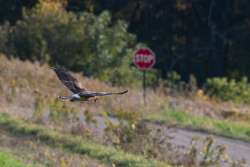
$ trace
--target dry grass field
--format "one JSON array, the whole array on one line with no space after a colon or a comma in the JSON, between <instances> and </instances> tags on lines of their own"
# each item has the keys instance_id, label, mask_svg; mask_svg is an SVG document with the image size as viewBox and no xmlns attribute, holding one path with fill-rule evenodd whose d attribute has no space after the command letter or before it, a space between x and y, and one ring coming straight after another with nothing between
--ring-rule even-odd
<instances>
[{"instance_id":1,"label":"dry grass field","mask_svg":"<svg viewBox=\"0 0 250 167\"><path fill-rule=\"evenodd\" d=\"M166 88L162 87L155 89L147 89L147 105L143 106L142 92L140 88L120 87L115 87L111 85L92 78L87 78L79 74L73 74L84 86L91 90L106 91L116 91L126 89L130 91L123 96L119 96L105 97L96 102L88 102L76 103L60 101L56 98L60 95L67 95L71 93L60 83L53 71L45 64L34 63L27 61L21 61L17 59L9 59L0 54L0 111L3 118L5 118L4 113L15 119L23 121L16 124L11 118L9 122L3 119L0 125L1 135L0 142L0 148L11 154L21 158L23 162L33 165L58 166L76 166L72 162L79 162L80 165L87 166L115 166L120 163L124 166L132 166L140 162L154 166L158 163L164 166L168 164L176 165L182 162L184 166L192 166L204 164L207 159L201 160L194 157L193 150L184 154L177 151L171 146L166 145L170 139L166 139L166 143L162 144L161 130L152 129L144 123L148 121L153 122L160 122L166 125L173 125L192 129L196 129L245 140L250 141L250 110L249 106L242 104L237 104L230 102L221 102L210 98L204 94L202 90L198 90L191 96L173 95L164 93ZM67 145L58 137L53 135L54 131L59 134L69 135L70 137L62 137L67 142L71 141L74 137L89 141L117 149L117 157L112 158L113 155L104 153L109 149L102 146L94 147L80 143L70 143L73 147L78 144L83 151L74 149L68 152ZM47 140L43 138L43 135L56 142L62 143L54 149L54 145L50 146L46 145ZM172 161L173 155L180 158L179 162ZM35 131L41 127L47 129L46 132ZM206 162L208 166L214 163L219 163L221 156L218 161L211 163ZM123 151L129 154L128 157L123 157ZM13 148L16 144L21 146L17 149ZM205 144L204 148L210 146ZM182 160L185 156L186 162ZM17 127L22 126L23 130ZM165 152L171 148L171 151ZM160 147L164 144L164 148ZM21 156L24 154L28 156Z\"/></svg>"}]
</instances>

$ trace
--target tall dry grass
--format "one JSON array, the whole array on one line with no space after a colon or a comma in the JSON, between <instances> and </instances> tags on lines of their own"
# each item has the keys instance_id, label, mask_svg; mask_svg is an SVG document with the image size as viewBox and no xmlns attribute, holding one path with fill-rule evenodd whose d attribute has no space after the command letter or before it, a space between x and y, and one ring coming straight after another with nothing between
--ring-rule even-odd
<instances>
[{"instance_id":1,"label":"tall dry grass","mask_svg":"<svg viewBox=\"0 0 250 167\"><path fill-rule=\"evenodd\" d=\"M56 99L58 95L67 95L71 93L63 86L57 78L54 72L46 64L42 65L37 62L36 63L32 63L28 61L21 61L17 59L7 59L4 55L0 55L0 89L1 101L2 107L8 110L8 107L15 106L19 108L24 108L30 110L34 105L36 98L40 97L46 99ZM118 111L122 109L128 111L151 111L149 112L155 111L167 103L167 97L156 93L151 90L147 90L147 104L144 108L142 96L142 91L134 89L128 88L130 87L125 88L113 87L107 83L101 82L95 79L83 77L81 74L73 74L82 84L82 85L90 90L105 91L115 91L127 89L129 90L129 93L123 96L105 97L101 99L96 103L84 102L80 104L75 103L74 105L80 106L87 108L92 111L107 110L114 111ZM25 117L25 114L15 111L15 114ZM66 106L72 106L72 103L65 102Z\"/></svg>"},{"instance_id":2,"label":"tall dry grass","mask_svg":"<svg viewBox=\"0 0 250 167\"><path fill-rule=\"evenodd\" d=\"M165 108L168 104L168 97L160 93L157 93L152 90L147 90L147 106L143 105L142 90L133 89L128 87L114 87L111 85L92 78L87 78L79 74L73 74L82 84L82 85L90 90L103 91L116 91L128 89L128 93L122 96L116 96L104 97L96 102L63 102L56 99L60 95L67 95L72 94L57 78L53 70L51 70L47 64L40 64L37 62L33 63L29 61L21 61L17 59L8 59L5 55L0 55L0 103L1 108L0 112L6 112L19 117L47 125L47 126L64 131L78 131L83 133L87 131L82 126L85 117L84 113L90 113L91 117L98 115L115 115L119 113L129 114L134 113L140 113L140 117L148 113L165 110Z\"/></svg>"},{"instance_id":3,"label":"tall dry grass","mask_svg":"<svg viewBox=\"0 0 250 167\"><path fill-rule=\"evenodd\" d=\"M245 115L250 115L250 108L246 105L240 105L228 102L223 103L210 99L200 90L197 91L194 96L190 97L176 96L167 95L163 93L165 88L162 87L155 90L149 89L147 91L147 105L144 107L142 95L142 90L138 89L119 87L114 87L111 85L92 78L87 78L80 74L73 74L82 84L85 87L91 90L104 91L116 91L126 89L130 90L125 96L119 96L105 97L96 102L89 102L75 103L67 102L60 104L61 102L57 102L57 95L67 95L71 93L63 86L57 78L54 72L45 64L42 65L37 62L33 63L29 61L21 61L17 59L9 59L4 55L0 54L0 96L1 110L16 115L26 118L31 118L36 110L37 103L43 103L42 110L48 110L49 103L58 103L63 106L63 108L67 108L71 110L83 111L87 110L90 112L99 114L103 112L115 113L118 112L142 112L146 114L148 113L164 111L168 106L198 115L205 115L213 117L238 119L245 118Z\"/></svg>"}]
</instances>

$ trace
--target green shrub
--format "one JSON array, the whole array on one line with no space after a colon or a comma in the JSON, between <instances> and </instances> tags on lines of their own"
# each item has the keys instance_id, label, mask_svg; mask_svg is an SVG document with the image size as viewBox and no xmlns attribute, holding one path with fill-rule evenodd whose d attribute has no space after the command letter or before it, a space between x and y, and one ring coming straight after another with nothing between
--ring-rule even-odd
<instances>
[{"instance_id":1,"label":"green shrub","mask_svg":"<svg viewBox=\"0 0 250 167\"><path fill-rule=\"evenodd\" d=\"M23 19L18 21L14 26L8 28L8 25L0 26L0 48L2 52L18 57L22 59L27 59L44 63L49 63L53 65L59 64L74 71L82 72L85 76L92 76L100 79L104 81L108 81L117 85L136 85L140 76L140 72L132 67L131 61L134 50L139 46L136 42L136 36L127 32L127 28L128 26L126 22L119 20L115 22L111 22L111 16L109 12L105 11L98 16L91 13L83 12L77 14L66 11L61 3L53 1L40 1L40 3L30 10L24 10L23 15ZM153 71L150 76L156 75ZM150 77L153 81L155 77Z\"/></svg>"},{"instance_id":2,"label":"green shrub","mask_svg":"<svg viewBox=\"0 0 250 167\"><path fill-rule=\"evenodd\" d=\"M237 81L234 79L228 79L224 77L225 78L214 78L208 79L205 85L206 92L211 96L214 97L218 98L225 101L232 101L244 103L250 103L250 84L248 83L248 79L245 77L244 76L241 80Z\"/></svg>"},{"instance_id":3,"label":"green shrub","mask_svg":"<svg viewBox=\"0 0 250 167\"><path fill-rule=\"evenodd\" d=\"M192 73L189 77L189 79L188 81L184 81L180 74L179 75L176 71L172 71L168 73L167 76L166 80L161 80L160 83L160 88L163 88L164 92L164 93L174 95L190 96L194 96L195 95L198 88L197 83L197 81L194 75Z\"/></svg>"}]
</instances>

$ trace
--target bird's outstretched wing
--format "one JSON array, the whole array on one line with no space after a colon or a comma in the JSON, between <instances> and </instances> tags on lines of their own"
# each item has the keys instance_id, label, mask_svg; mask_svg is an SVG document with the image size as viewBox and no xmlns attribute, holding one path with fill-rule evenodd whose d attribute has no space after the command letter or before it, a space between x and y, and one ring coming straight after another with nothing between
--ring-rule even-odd
<instances>
[{"instance_id":1,"label":"bird's outstretched wing","mask_svg":"<svg viewBox=\"0 0 250 167\"><path fill-rule=\"evenodd\" d=\"M124 94L128 92L128 90L124 90L126 91L118 92L100 92L86 91L80 93L80 95L92 97L97 96L101 96L116 95L114 94L119 95L120 95Z\"/></svg>"},{"instance_id":2,"label":"bird's outstretched wing","mask_svg":"<svg viewBox=\"0 0 250 167\"><path fill-rule=\"evenodd\" d=\"M81 87L78 82L76 78L75 78L67 71L63 68L53 67L52 68L55 72L62 83L70 90L74 93L78 93L86 90L86 89Z\"/></svg>"}]
</instances>

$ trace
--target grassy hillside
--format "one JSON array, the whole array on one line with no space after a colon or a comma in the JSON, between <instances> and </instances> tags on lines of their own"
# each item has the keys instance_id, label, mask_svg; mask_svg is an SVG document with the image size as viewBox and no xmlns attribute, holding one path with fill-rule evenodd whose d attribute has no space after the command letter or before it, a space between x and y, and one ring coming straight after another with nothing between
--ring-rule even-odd
<instances>
[{"instance_id":1,"label":"grassy hillside","mask_svg":"<svg viewBox=\"0 0 250 167\"><path fill-rule=\"evenodd\" d=\"M32 63L28 61L24 62L20 61L16 59L8 60L4 55L0 55L0 87L1 101L3 105L5 111L14 112L11 108L19 107L20 111L15 111L15 115L16 114L23 117L28 117L32 115L31 109L34 109L34 104L41 102L38 100L53 101L52 104L58 95L67 95L70 93L60 82L57 78L53 71L46 65L39 65L39 63ZM142 110L145 111L145 108L143 108L143 101L141 91L130 89L129 93L125 96L121 97L117 96L104 98L97 103L82 103L82 107L86 108L92 112L96 112L99 110L103 110L115 112L122 109L128 111ZM91 90L108 91L122 90L128 88L118 88L113 87L107 83L104 83L94 79L83 77L79 74L74 74L85 87ZM147 111L155 111L159 109L162 105L166 103L167 98L154 93L152 90L148 90L147 95L148 95L147 100L148 104L146 108ZM73 106L69 103L63 103L67 107L77 109L81 107L76 102ZM102 107L97 108L97 105ZM15 106L11 105L13 102Z\"/></svg>"},{"instance_id":2,"label":"grassy hillside","mask_svg":"<svg viewBox=\"0 0 250 167\"><path fill-rule=\"evenodd\" d=\"M140 89L129 89L129 93L124 96L106 97L96 103L73 103L60 103L55 99L59 95L67 95L71 93L59 82L54 73L46 64L40 65L38 62L32 63L28 61L23 62L16 59L7 59L4 55L0 55L0 99L3 111L10 112L16 115L26 118L30 118L35 115L34 111L40 110L45 110L47 105L61 105L66 108L74 110L87 110L93 113L100 112L120 112L121 110L125 112L143 111L145 113L151 113L163 111L170 107L174 109L181 110L197 115L223 119L235 120L250 119L250 108L246 105L236 104L229 102L217 102L209 98L199 89L192 97L176 96L172 96L164 94L166 88L160 87L154 90L148 89L147 92L147 105L143 107L142 93ZM81 74L74 74L85 87L91 90L108 91L113 91L127 89L129 88L123 88L114 87L108 83L101 82L95 79L83 77Z\"/></svg>"},{"instance_id":3,"label":"grassy hillside","mask_svg":"<svg viewBox=\"0 0 250 167\"><path fill-rule=\"evenodd\" d=\"M7 153L3 152L0 151L0 166L3 167L24 167L28 166L26 165L23 163L22 163L14 158L13 157L13 156Z\"/></svg>"},{"instance_id":4,"label":"grassy hillside","mask_svg":"<svg viewBox=\"0 0 250 167\"><path fill-rule=\"evenodd\" d=\"M249 136L250 128L248 123L250 119L249 107L245 105L239 105L232 103L221 103L208 98L199 90L191 96L173 96L164 93L166 88L160 87L154 90L150 89L147 90L147 106L143 105L142 93L140 89L120 87L114 87L108 83L101 82L92 78L87 78L79 74L73 74L84 86L91 90L108 91L115 91L128 89L129 93L122 96L105 97L96 102L86 102L80 103L62 102L57 99L57 96L71 94L60 82L53 71L46 64L42 65L36 62L32 63L28 61L21 61L17 59L7 59L4 55L0 55L0 101L1 105L0 118L0 128L7 133L6 138L0 138L6 144L0 144L0 147L18 156L23 154L18 150L14 149L10 143L6 142L9 138L15 142L20 140L20 137L25 137L30 136L29 141L33 144L28 144L22 143L27 154L32 159L31 163L26 156L21 156L23 161L30 164L41 165L56 166L60 166L56 162L65 163L69 165L71 162L78 161L86 166L90 164L97 164L100 166L111 166L115 164L119 166L137 166L143 165L155 166L171 164L175 165L180 164L185 166L189 166L199 160L193 156L192 151L185 153L176 151L173 147L169 147L167 138L162 141L162 133L164 129L153 129L147 126L144 120L159 121L169 124L176 124L182 127L187 127L193 129L200 129L214 133L246 140L250 141ZM35 145L39 151L38 156L31 145Z\"/></svg>"},{"instance_id":5,"label":"grassy hillside","mask_svg":"<svg viewBox=\"0 0 250 167\"><path fill-rule=\"evenodd\" d=\"M73 166L77 167L80 166L93 167L91 166L105 167L109 166L100 161L96 159L90 158L89 156L71 152L60 148L52 147L43 142L39 140L35 137L29 134L26 135L21 133L17 134L16 131L10 131L4 128L1 124L0 127L1 132L0 139L0 150L3 151L16 159L20 160L24 164L30 164L30 166L43 167L47 166L52 167L57 166L61 167L62 166Z\"/></svg>"},{"instance_id":6,"label":"grassy hillside","mask_svg":"<svg viewBox=\"0 0 250 167\"><path fill-rule=\"evenodd\" d=\"M107 163L111 165L113 164L119 166L133 167L140 166L144 167L149 166L169 166L166 164L162 163L152 160L147 160L141 156L138 156L123 152L124 151L113 149L114 148L104 146L97 143L93 143L92 141L84 140L81 138L68 135L62 134L54 130L46 129L44 127L36 125L37 124L28 123L18 119L12 118L7 115L2 113L0 116L0 125L3 129L7 130L16 135L28 135L34 137L35 140L39 140L42 142L54 147L59 147L69 151L82 154L87 155L92 158L98 159Z\"/></svg>"},{"instance_id":7,"label":"grassy hillside","mask_svg":"<svg viewBox=\"0 0 250 167\"><path fill-rule=\"evenodd\" d=\"M168 110L170 111L154 114L147 116L146 120L147 120L160 123L165 123L171 125L176 125L177 127L186 128L194 130L203 131L208 132L212 134L215 134L232 138L240 139L245 141L250 142L250 126L249 122L245 121L232 121L226 120L214 119L207 117L202 117L179 111L172 110Z\"/></svg>"},{"instance_id":8,"label":"grassy hillside","mask_svg":"<svg viewBox=\"0 0 250 167\"><path fill-rule=\"evenodd\" d=\"M32 123L28 124L23 127L23 123L9 122L7 118L3 114L1 117L2 125L0 129L4 129L8 123L7 130L10 133L27 136L32 135L39 137L36 140L52 143L55 139L56 141L51 147L59 146L57 144L69 151L78 154L88 155L86 159L90 159L91 164L96 164L95 160L100 160L104 162L108 165L117 164L124 166L144 165L157 166L158 162L154 160L150 161L139 155L134 155L121 150L117 150L111 146L107 148L101 144L108 145L103 141L103 137L98 133L92 119L99 115L105 116L111 113L131 113L137 109L139 114L142 110L142 104L140 91L130 90L129 96L117 97L110 97L104 98L97 102L75 103L68 102L64 103L57 100L57 95L66 95L70 93L59 81L53 71L46 65L39 65L38 63L24 62L14 59L10 60L1 54L0 59L0 91L1 111ZM126 88L115 88L110 85L91 78L85 78L78 74L74 74L85 86L91 90L108 91L116 91ZM59 153L48 149L46 152L57 155L52 160L46 155L41 154L42 159L50 164L50 166L56 166L55 161L59 158L66 162L73 161L65 157L63 152ZM40 160L31 149L25 148L31 157L35 159L39 162ZM161 105L157 104L147 108L150 110ZM153 92L149 92L152 96L160 100ZM21 155L18 151L13 154ZM44 151L44 146L39 146ZM44 137L42 133L47 133ZM67 135L63 137L61 133ZM76 157L71 155L72 159ZM12 147L11 152L14 152ZM31 146L25 145L29 148ZM83 162L80 164L87 164ZM89 142L92 141L97 143Z\"/></svg>"}]
</instances>

